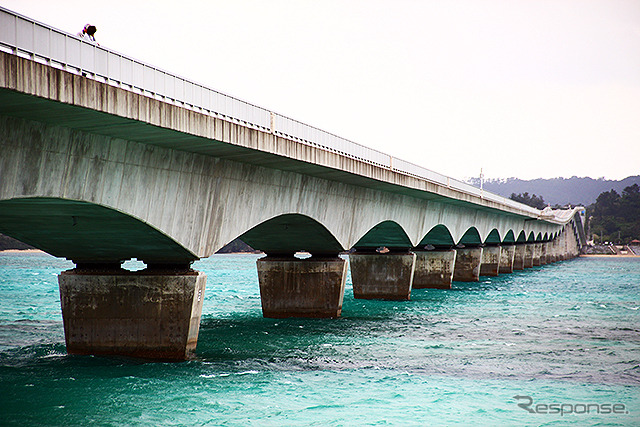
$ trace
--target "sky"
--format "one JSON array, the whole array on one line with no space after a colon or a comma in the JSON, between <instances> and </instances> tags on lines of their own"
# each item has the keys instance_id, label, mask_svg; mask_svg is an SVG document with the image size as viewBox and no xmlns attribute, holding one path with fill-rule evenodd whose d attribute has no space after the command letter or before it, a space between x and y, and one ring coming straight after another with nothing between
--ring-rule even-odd
<instances>
[{"instance_id":1,"label":"sky","mask_svg":"<svg viewBox=\"0 0 640 427\"><path fill-rule=\"evenodd\" d=\"M516 177L523 179L584 176L618 179L640 174L640 0L304 0L142 1L0 0L2 6L75 35L87 22L97 26L96 40L104 46L206 85L214 89L457 179L480 176L481 168L486 178Z\"/></svg>"}]
</instances>

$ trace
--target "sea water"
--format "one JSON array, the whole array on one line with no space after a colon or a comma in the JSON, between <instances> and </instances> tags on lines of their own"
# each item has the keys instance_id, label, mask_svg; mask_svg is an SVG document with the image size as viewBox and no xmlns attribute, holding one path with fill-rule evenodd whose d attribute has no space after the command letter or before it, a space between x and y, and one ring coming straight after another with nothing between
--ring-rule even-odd
<instances>
[{"instance_id":1,"label":"sea water","mask_svg":"<svg viewBox=\"0 0 640 427\"><path fill-rule=\"evenodd\" d=\"M407 302L356 300L348 277L341 319L268 319L262 318L255 255L218 255L194 263L208 278L196 358L182 363L155 363L130 359L66 355L56 274L74 266L70 262L38 253L0 253L0 425L224 425L253 426L450 425L640 425L640 259L614 258L581 258L469 283L454 282L451 290L415 290Z\"/></svg>"}]
</instances>

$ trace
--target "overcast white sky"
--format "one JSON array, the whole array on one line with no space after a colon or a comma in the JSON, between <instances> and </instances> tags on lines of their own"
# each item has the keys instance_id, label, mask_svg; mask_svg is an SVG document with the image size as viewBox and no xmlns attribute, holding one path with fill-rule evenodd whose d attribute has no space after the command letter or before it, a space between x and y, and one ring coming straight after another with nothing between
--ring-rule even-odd
<instances>
[{"instance_id":1,"label":"overcast white sky","mask_svg":"<svg viewBox=\"0 0 640 427\"><path fill-rule=\"evenodd\" d=\"M213 88L455 178L478 176L482 167L486 177L546 178L576 175L617 179L640 174L640 1L636 0L321 0L128 1L0 0L0 5L63 30L76 34L87 22L98 26L97 41L102 45L205 84Z\"/></svg>"}]
</instances>

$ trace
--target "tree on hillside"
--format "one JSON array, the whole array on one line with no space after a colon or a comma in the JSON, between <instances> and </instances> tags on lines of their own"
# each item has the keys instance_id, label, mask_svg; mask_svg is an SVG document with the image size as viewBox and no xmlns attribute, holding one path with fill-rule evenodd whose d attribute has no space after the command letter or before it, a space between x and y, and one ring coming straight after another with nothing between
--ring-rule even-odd
<instances>
[{"instance_id":1,"label":"tree on hillside","mask_svg":"<svg viewBox=\"0 0 640 427\"><path fill-rule=\"evenodd\" d=\"M598 240L623 243L640 237L640 186L634 184L623 189L622 194L618 194L615 190L601 193L598 197L595 203L588 208L588 215L591 220L591 231L597 236Z\"/></svg>"},{"instance_id":2,"label":"tree on hillside","mask_svg":"<svg viewBox=\"0 0 640 427\"><path fill-rule=\"evenodd\" d=\"M539 209L544 209L547 205L544 200L542 196L538 196L534 194L530 196L528 192L521 193L523 194L519 194L511 193L510 199L527 205Z\"/></svg>"}]
</instances>

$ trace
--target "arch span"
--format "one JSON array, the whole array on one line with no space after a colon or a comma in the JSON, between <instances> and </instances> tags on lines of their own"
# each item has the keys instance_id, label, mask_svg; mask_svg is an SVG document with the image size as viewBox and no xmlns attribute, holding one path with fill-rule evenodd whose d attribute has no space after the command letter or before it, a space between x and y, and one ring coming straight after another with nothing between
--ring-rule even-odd
<instances>
[{"instance_id":1,"label":"arch span","mask_svg":"<svg viewBox=\"0 0 640 427\"><path fill-rule=\"evenodd\" d=\"M255 226L241 235L239 238L254 248L270 254L292 254L298 251L307 251L313 254L336 254L344 250L338 241L333 235L323 224L308 216L300 214L283 214L267 220Z\"/></svg>"},{"instance_id":2,"label":"arch span","mask_svg":"<svg viewBox=\"0 0 640 427\"><path fill-rule=\"evenodd\" d=\"M493 229L488 235L484 243L486 244L493 245L500 244L501 242L500 234L497 229Z\"/></svg>"},{"instance_id":3,"label":"arch span","mask_svg":"<svg viewBox=\"0 0 640 427\"><path fill-rule=\"evenodd\" d=\"M472 246L478 246L482 244L482 240L478 231L475 227L470 227L463 235L458 243L459 245Z\"/></svg>"},{"instance_id":4,"label":"arch span","mask_svg":"<svg viewBox=\"0 0 640 427\"><path fill-rule=\"evenodd\" d=\"M410 239L402 226L395 222L387 220L376 225L357 241L354 247L359 248L375 248L379 247L398 248L410 248L413 246Z\"/></svg>"},{"instance_id":5,"label":"arch span","mask_svg":"<svg viewBox=\"0 0 640 427\"><path fill-rule=\"evenodd\" d=\"M503 243L511 244L516 242L515 237L513 230L509 230L505 236L502 242Z\"/></svg>"},{"instance_id":6,"label":"arch span","mask_svg":"<svg viewBox=\"0 0 640 427\"><path fill-rule=\"evenodd\" d=\"M431 229L422 239L418 245L418 247L422 247L427 245L431 245L435 247L453 247L455 243L451 234L449 230L446 226L442 224L438 224Z\"/></svg>"},{"instance_id":7,"label":"arch span","mask_svg":"<svg viewBox=\"0 0 640 427\"><path fill-rule=\"evenodd\" d=\"M199 258L165 234L142 220L120 211L90 202L59 198L31 197L33 198L15 198L0 201L0 232L22 241L58 257L64 257L75 262L115 262L135 258L151 263L188 263Z\"/></svg>"}]
</instances>

